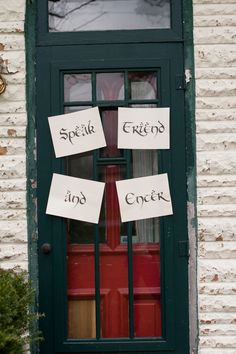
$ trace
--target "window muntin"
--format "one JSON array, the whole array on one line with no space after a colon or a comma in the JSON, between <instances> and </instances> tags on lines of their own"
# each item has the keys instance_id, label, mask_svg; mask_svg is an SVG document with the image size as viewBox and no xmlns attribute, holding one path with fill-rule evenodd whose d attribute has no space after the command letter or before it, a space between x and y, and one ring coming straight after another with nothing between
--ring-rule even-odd
<instances>
[{"instance_id":1,"label":"window muntin","mask_svg":"<svg viewBox=\"0 0 236 354\"><path fill-rule=\"evenodd\" d=\"M117 136L118 106L143 107L157 107L160 102L159 92L160 80L160 72L156 70L142 71L132 71L79 73L65 73L63 78L64 82L64 111L69 112L88 108L94 106L99 106L104 131L107 143L105 148L66 158L66 173L75 177L93 179L105 182L105 190L101 212L99 226L75 220L67 220L68 250L67 254L68 288L68 338L78 340L86 338L107 338L160 337L162 333L161 316L160 271L160 232L161 226L157 218L144 220L128 223L121 223L115 181L128 178L146 176L159 173L159 160L157 151L149 150L121 150L117 148ZM90 317L83 324L81 315ZM88 281L83 275L89 272ZM71 100L71 90L73 90L73 100Z\"/></svg>"}]
</instances>

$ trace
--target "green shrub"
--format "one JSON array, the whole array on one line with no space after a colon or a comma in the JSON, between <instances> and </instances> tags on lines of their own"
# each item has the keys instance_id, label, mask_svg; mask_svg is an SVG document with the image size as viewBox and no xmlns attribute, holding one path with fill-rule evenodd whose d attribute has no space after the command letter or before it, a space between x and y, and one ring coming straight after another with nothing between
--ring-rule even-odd
<instances>
[{"instance_id":1,"label":"green shrub","mask_svg":"<svg viewBox=\"0 0 236 354\"><path fill-rule=\"evenodd\" d=\"M16 273L10 270L6 270L0 269L0 354L20 354L24 353L24 346L32 340L37 340L38 333L27 334L31 325L38 315L33 313L29 310L34 302L34 292L30 284L27 279L27 275L24 273Z\"/></svg>"}]
</instances>

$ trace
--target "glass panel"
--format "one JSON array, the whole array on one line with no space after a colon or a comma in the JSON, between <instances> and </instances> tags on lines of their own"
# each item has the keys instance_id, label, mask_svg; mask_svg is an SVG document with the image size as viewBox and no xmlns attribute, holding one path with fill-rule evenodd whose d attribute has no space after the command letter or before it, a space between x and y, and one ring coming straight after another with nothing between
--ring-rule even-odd
<instances>
[{"instance_id":1,"label":"glass panel","mask_svg":"<svg viewBox=\"0 0 236 354\"><path fill-rule=\"evenodd\" d=\"M92 107L90 106L66 106L64 109L64 113L70 113L83 110L84 110Z\"/></svg>"},{"instance_id":2,"label":"glass panel","mask_svg":"<svg viewBox=\"0 0 236 354\"><path fill-rule=\"evenodd\" d=\"M133 244L133 273L134 295L134 333L135 337L159 337L162 335L161 324L161 310L160 287L160 248L158 243L149 244L147 243Z\"/></svg>"},{"instance_id":3,"label":"glass panel","mask_svg":"<svg viewBox=\"0 0 236 354\"><path fill-rule=\"evenodd\" d=\"M103 100L107 101L114 100L123 100L124 98L124 74L122 73L101 73L96 75L97 85L96 90L97 88L97 100L101 101Z\"/></svg>"},{"instance_id":4,"label":"glass panel","mask_svg":"<svg viewBox=\"0 0 236 354\"><path fill-rule=\"evenodd\" d=\"M68 74L64 75L64 102L81 101L88 101L92 100L92 89L91 78L91 74Z\"/></svg>"},{"instance_id":5,"label":"glass panel","mask_svg":"<svg viewBox=\"0 0 236 354\"><path fill-rule=\"evenodd\" d=\"M106 338L129 337L128 304L128 268L127 245L120 242L124 227L121 223L115 181L125 178L125 172L124 167L116 165L107 165L100 168L100 179L105 182L105 189L103 209L103 213L104 220L101 221L105 224L106 244L100 244L100 277L101 287L100 291L101 299L101 337Z\"/></svg>"},{"instance_id":6,"label":"glass panel","mask_svg":"<svg viewBox=\"0 0 236 354\"><path fill-rule=\"evenodd\" d=\"M170 28L170 0L86 0L52 0L48 2L49 24L49 32L68 32L91 31L114 30L126 30L149 29L166 29Z\"/></svg>"},{"instance_id":7,"label":"glass panel","mask_svg":"<svg viewBox=\"0 0 236 354\"><path fill-rule=\"evenodd\" d=\"M118 118L118 111L114 109L112 110L107 110L102 111L101 115L102 117L103 128L107 145L107 146L101 149L100 148L100 153L101 157L118 157L122 156L122 150L118 149L117 146L117 140Z\"/></svg>"},{"instance_id":8,"label":"glass panel","mask_svg":"<svg viewBox=\"0 0 236 354\"><path fill-rule=\"evenodd\" d=\"M156 99L157 97L157 89L156 85L157 81L156 73L150 72L131 72L133 73L129 73L130 91L130 98L134 100L143 99Z\"/></svg>"},{"instance_id":9,"label":"glass panel","mask_svg":"<svg viewBox=\"0 0 236 354\"><path fill-rule=\"evenodd\" d=\"M95 303L95 287L94 264L94 245L82 245L68 244L67 257L68 297L68 338L74 339L77 338L96 338L96 326Z\"/></svg>"}]
</instances>

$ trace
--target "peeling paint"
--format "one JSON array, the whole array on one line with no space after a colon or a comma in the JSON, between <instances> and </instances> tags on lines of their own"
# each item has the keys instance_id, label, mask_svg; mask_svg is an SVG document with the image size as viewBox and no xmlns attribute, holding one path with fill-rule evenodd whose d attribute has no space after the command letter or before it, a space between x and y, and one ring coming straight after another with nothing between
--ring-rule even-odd
<instances>
[{"instance_id":1,"label":"peeling paint","mask_svg":"<svg viewBox=\"0 0 236 354\"><path fill-rule=\"evenodd\" d=\"M16 137L16 130L14 129L8 129L7 133L8 135L8 136L12 137Z\"/></svg>"},{"instance_id":2,"label":"peeling paint","mask_svg":"<svg viewBox=\"0 0 236 354\"><path fill-rule=\"evenodd\" d=\"M0 145L0 155L6 155L7 153L7 147L1 147Z\"/></svg>"},{"instance_id":3,"label":"peeling paint","mask_svg":"<svg viewBox=\"0 0 236 354\"><path fill-rule=\"evenodd\" d=\"M0 43L0 51L4 51L5 47L6 46L2 43Z\"/></svg>"}]
</instances>

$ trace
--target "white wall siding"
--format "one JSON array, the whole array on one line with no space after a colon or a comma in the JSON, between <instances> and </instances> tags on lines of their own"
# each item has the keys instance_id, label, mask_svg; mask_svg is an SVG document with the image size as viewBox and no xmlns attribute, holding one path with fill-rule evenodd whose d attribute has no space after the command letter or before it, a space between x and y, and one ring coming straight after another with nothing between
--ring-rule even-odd
<instances>
[{"instance_id":1,"label":"white wall siding","mask_svg":"<svg viewBox=\"0 0 236 354\"><path fill-rule=\"evenodd\" d=\"M24 29L25 7L25 0L16 0L4 1L2 0L0 8L0 72L7 83L7 89L0 97L0 266L3 268L28 269L27 238L26 203L26 146L25 142L27 117L26 115L25 92L25 48Z\"/></svg>"},{"instance_id":2,"label":"white wall siding","mask_svg":"<svg viewBox=\"0 0 236 354\"><path fill-rule=\"evenodd\" d=\"M195 55L196 92L197 159L197 181L198 237L198 277L199 307L199 354L236 354L236 348L236 210L236 55L236 0L194 0L194 33Z\"/></svg>"}]
</instances>

